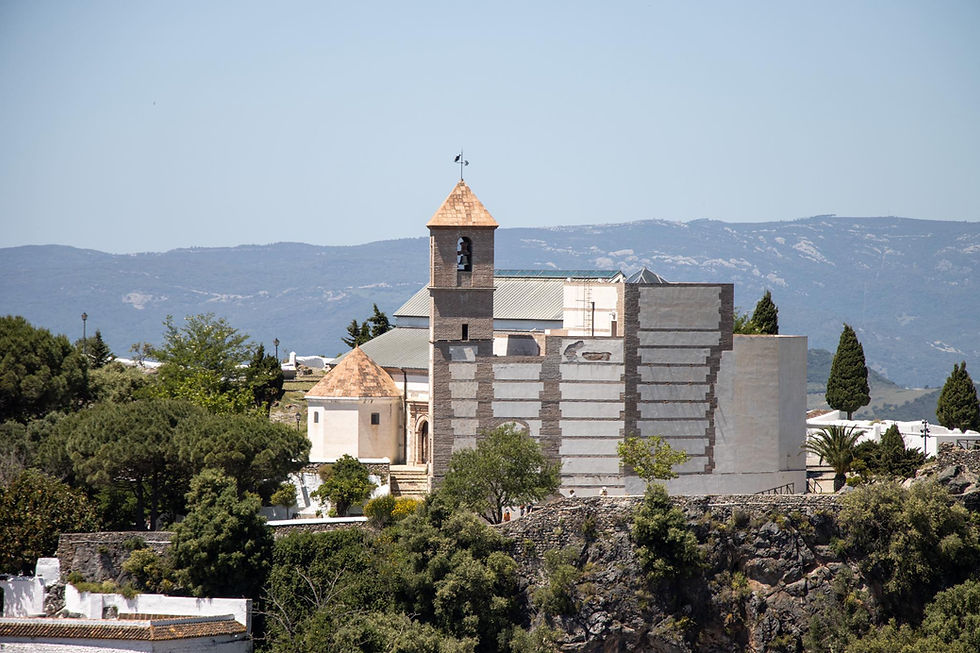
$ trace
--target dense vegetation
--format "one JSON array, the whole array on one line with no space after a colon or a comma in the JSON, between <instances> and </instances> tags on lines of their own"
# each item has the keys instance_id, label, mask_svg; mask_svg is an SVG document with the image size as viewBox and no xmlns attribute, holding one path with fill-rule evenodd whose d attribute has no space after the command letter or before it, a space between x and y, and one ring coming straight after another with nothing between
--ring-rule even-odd
<instances>
[{"instance_id":1,"label":"dense vegetation","mask_svg":"<svg viewBox=\"0 0 980 653\"><path fill-rule=\"evenodd\" d=\"M0 322L5 351L0 384L4 420L0 430L0 572L28 572L38 556L53 554L59 531L173 527L173 547L164 557L136 545L125 565L136 589L196 595L251 596L261 613L260 647L269 651L549 651L569 632L596 592L593 580L610 571L591 568L590 547L602 548L595 524L581 526L582 545L540 551L506 538L491 523L502 521L505 507L538 501L557 489L558 470L523 432L509 425L484 434L476 448L455 453L443 487L420 504L384 496L367 503L368 527L316 534L295 533L274 542L258 511L262 503L288 505L296 495L282 480L306 461L309 444L302 433L269 423L266 412L279 391L270 357L214 316L195 316L179 328L169 319L158 355L166 362L157 377L115 363L89 339L83 355L64 340L13 317ZM974 651L980 644L980 520L936 483L899 484L924 462L920 453L907 451L897 430L890 428L879 443L855 445L853 432L828 433L813 446L861 486L841 498L843 506L822 545L835 565L829 591L816 604L800 641L806 651ZM728 644L747 647L748 609L755 597L731 542L763 539L762 526L737 510L726 523L692 523L655 481L672 477L685 456L658 438L628 438L618 449L623 463L648 482L648 491L626 526L635 580L645 610L659 609L669 641L692 650L711 640L710 624L720 620ZM324 494L340 512L365 500L372 489L363 465L350 458L325 471ZM813 524L799 516L771 515L771 534L813 539ZM796 641L781 632L765 644L767 651L796 650ZM529 579L518 571L523 559L534 558L541 574ZM36 345L44 355L22 355Z\"/></svg>"},{"instance_id":2,"label":"dense vegetation","mask_svg":"<svg viewBox=\"0 0 980 653\"><path fill-rule=\"evenodd\" d=\"M187 517L176 527L177 539L173 560L158 560L143 550L131 566L135 577L145 586L202 594L216 590L201 578L222 567L220 591L237 595L258 595L265 574L250 565L269 561L260 552L269 533L257 514L262 501L269 502L287 475L305 465L310 445L304 434L268 421L268 407L281 394L282 374L277 362L222 319L199 314L178 327L170 317L164 324L164 346L145 348L163 363L155 376L114 362L99 334L73 347L64 336L54 336L18 317L0 317L0 543L0 572L27 572L39 556L53 555L60 531L155 529Z\"/></svg>"}]
</instances>

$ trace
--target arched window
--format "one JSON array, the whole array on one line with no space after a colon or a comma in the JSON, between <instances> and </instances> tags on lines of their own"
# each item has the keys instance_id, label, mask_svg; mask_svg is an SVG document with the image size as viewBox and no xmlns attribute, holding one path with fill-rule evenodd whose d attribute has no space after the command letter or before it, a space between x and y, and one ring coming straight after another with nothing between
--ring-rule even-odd
<instances>
[{"instance_id":1,"label":"arched window","mask_svg":"<svg viewBox=\"0 0 980 653\"><path fill-rule=\"evenodd\" d=\"M471 271L472 267L472 244L470 239L466 237L460 237L457 243L457 271Z\"/></svg>"},{"instance_id":2,"label":"arched window","mask_svg":"<svg viewBox=\"0 0 980 653\"><path fill-rule=\"evenodd\" d=\"M429 461L429 425L428 420L424 420L417 426L416 441L416 464L427 464Z\"/></svg>"}]
</instances>

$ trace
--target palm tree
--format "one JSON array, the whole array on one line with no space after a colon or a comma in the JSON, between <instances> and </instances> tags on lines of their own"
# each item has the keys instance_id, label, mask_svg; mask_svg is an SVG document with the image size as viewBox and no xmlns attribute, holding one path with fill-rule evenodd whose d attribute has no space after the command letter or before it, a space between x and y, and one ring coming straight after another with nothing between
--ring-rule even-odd
<instances>
[{"instance_id":1,"label":"palm tree","mask_svg":"<svg viewBox=\"0 0 980 653\"><path fill-rule=\"evenodd\" d=\"M853 426L830 425L821 427L817 433L812 434L804 445L804 449L819 456L822 463L825 459L835 472L834 483L834 492L839 490L846 484L846 474L850 471L853 460L856 441L866 432Z\"/></svg>"}]
</instances>

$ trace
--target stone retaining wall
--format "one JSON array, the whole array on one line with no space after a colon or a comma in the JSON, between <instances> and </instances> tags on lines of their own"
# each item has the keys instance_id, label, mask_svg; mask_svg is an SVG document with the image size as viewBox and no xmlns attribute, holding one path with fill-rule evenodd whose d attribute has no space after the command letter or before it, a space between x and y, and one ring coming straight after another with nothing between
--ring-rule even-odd
<instances>
[{"instance_id":1,"label":"stone retaining wall","mask_svg":"<svg viewBox=\"0 0 980 653\"><path fill-rule=\"evenodd\" d=\"M86 581L99 582L112 579L118 583L124 580L125 573L122 569L122 565L133 550L132 542L134 538L141 538L145 545L159 555L163 555L169 548L172 536L170 531L122 531L121 532L65 533L60 536L56 555L60 559L61 579L65 580L71 571L79 571Z\"/></svg>"},{"instance_id":2,"label":"stone retaining wall","mask_svg":"<svg viewBox=\"0 0 980 653\"><path fill-rule=\"evenodd\" d=\"M273 531L275 540L294 532L310 532L315 533L333 531L348 528L364 528L367 522L364 521L352 522L326 523L318 522L307 524L300 523L287 525L277 525L271 527ZM298 522L305 520L295 520Z\"/></svg>"},{"instance_id":3,"label":"stone retaining wall","mask_svg":"<svg viewBox=\"0 0 980 653\"><path fill-rule=\"evenodd\" d=\"M980 449L967 450L950 443L940 443L938 453L936 460L936 468L941 469L954 466L958 466L975 474L980 474Z\"/></svg>"},{"instance_id":4,"label":"stone retaining wall","mask_svg":"<svg viewBox=\"0 0 980 653\"><path fill-rule=\"evenodd\" d=\"M642 497L598 496L562 499L539 507L530 514L519 519L497 526L502 533L515 540L515 547L528 546L532 543L538 553L554 548L562 548L578 540L585 531L601 532L627 528L632 519L633 513L642 501ZM754 516L765 516L774 512L786 515L795 512L811 517L820 512L836 514L840 508L839 495L735 495L679 496L671 498L675 505L681 508L691 521L696 521L710 511L715 521L726 521L737 511Z\"/></svg>"}]
</instances>

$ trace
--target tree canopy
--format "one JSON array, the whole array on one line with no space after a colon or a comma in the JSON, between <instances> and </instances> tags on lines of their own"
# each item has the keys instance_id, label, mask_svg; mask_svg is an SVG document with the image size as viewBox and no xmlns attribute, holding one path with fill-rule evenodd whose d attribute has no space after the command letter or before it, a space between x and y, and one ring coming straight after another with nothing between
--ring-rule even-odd
<instances>
[{"instance_id":1,"label":"tree canopy","mask_svg":"<svg viewBox=\"0 0 980 653\"><path fill-rule=\"evenodd\" d=\"M330 500L337 517L346 517L351 506L360 504L369 498L372 492L377 486L369 480L369 472L366 466L352 456L345 454L331 465L321 468L320 475L323 482L311 495L322 501Z\"/></svg>"},{"instance_id":2,"label":"tree canopy","mask_svg":"<svg viewBox=\"0 0 980 653\"><path fill-rule=\"evenodd\" d=\"M239 332L223 319L210 313L188 316L183 327L178 327L170 315L164 322L164 344L150 351L161 363L158 373L160 394L174 398L183 399L212 410L241 412L253 407L255 398L252 389L243 382L244 374L240 366L252 358L253 352L248 336Z\"/></svg>"},{"instance_id":3,"label":"tree canopy","mask_svg":"<svg viewBox=\"0 0 980 653\"><path fill-rule=\"evenodd\" d=\"M976 387L966 369L965 361L958 365L954 365L954 369L946 381L938 399L936 413L939 423L948 429L971 430L980 431L980 403L978 399Z\"/></svg>"},{"instance_id":4,"label":"tree canopy","mask_svg":"<svg viewBox=\"0 0 980 653\"><path fill-rule=\"evenodd\" d=\"M672 468L687 461L688 456L685 451L673 449L661 436L654 436L647 438L640 438L632 436L617 445L617 451L623 466L631 468L634 473L649 484L657 480L668 480L678 477Z\"/></svg>"},{"instance_id":5,"label":"tree canopy","mask_svg":"<svg viewBox=\"0 0 980 653\"><path fill-rule=\"evenodd\" d=\"M171 551L173 566L180 584L196 596L257 598L267 576L272 553L273 535L258 512L262 504L257 496L247 492L240 496L235 480L214 469L206 469L192 479L187 497L188 512L185 518L174 527Z\"/></svg>"},{"instance_id":6,"label":"tree canopy","mask_svg":"<svg viewBox=\"0 0 980 653\"><path fill-rule=\"evenodd\" d=\"M936 483L918 483L907 489L894 481L862 486L843 497L839 520L841 533L840 551L857 562L859 567L880 591L882 604L887 616L913 618L936 591L967 579L980 561L980 535L970 512L962 505L952 500L947 490Z\"/></svg>"},{"instance_id":7,"label":"tree canopy","mask_svg":"<svg viewBox=\"0 0 980 653\"><path fill-rule=\"evenodd\" d=\"M46 329L33 327L23 316L0 316L0 417L0 421L13 420L24 422L52 411L78 409L87 398L88 386L85 361L64 335L54 336Z\"/></svg>"},{"instance_id":8,"label":"tree canopy","mask_svg":"<svg viewBox=\"0 0 980 653\"><path fill-rule=\"evenodd\" d=\"M767 290L757 304L751 319L753 323L757 326L761 334L776 335L779 333L778 322L778 308L772 300L771 291Z\"/></svg>"},{"instance_id":9,"label":"tree canopy","mask_svg":"<svg viewBox=\"0 0 980 653\"><path fill-rule=\"evenodd\" d=\"M868 375L863 348L851 326L845 324L832 362L830 374L827 382L825 398L832 409L846 411L849 420L856 410L870 403Z\"/></svg>"},{"instance_id":10,"label":"tree canopy","mask_svg":"<svg viewBox=\"0 0 980 653\"><path fill-rule=\"evenodd\" d=\"M283 393L284 375L281 365L274 355L269 355L265 353L264 345L260 344L254 353L244 374L244 383L251 391L255 406L268 412L274 402L280 399Z\"/></svg>"},{"instance_id":11,"label":"tree canopy","mask_svg":"<svg viewBox=\"0 0 980 653\"><path fill-rule=\"evenodd\" d=\"M156 529L162 511L166 510L173 515L182 507L182 495L192 471L180 462L174 437L177 428L183 421L204 416L201 410L185 402L162 399L149 399L120 404L98 404L69 416L57 424L54 437L71 460L76 477L94 488L118 488L132 493L135 499L131 525L142 530L148 512L150 529Z\"/></svg>"},{"instance_id":12,"label":"tree canopy","mask_svg":"<svg viewBox=\"0 0 980 653\"><path fill-rule=\"evenodd\" d=\"M347 328L348 337L341 339L347 346L352 347L358 346L390 330L392 327L386 314L378 309L378 305L374 303L372 315L359 324L356 319L351 321Z\"/></svg>"},{"instance_id":13,"label":"tree canopy","mask_svg":"<svg viewBox=\"0 0 980 653\"><path fill-rule=\"evenodd\" d=\"M97 329L94 336L83 339L79 339L76 344L76 348L83 356L87 362L90 369L99 369L115 359L111 350L102 338L101 331Z\"/></svg>"},{"instance_id":14,"label":"tree canopy","mask_svg":"<svg viewBox=\"0 0 980 653\"><path fill-rule=\"evenodd\" d=\"M740 335L754 335L761 334L759 328L747 313L743 313L737 306L733 310L733 333Z\"/></svg>"},{"instance_id":15,"label":"tree canopy","mask_svg":"<svg viewBox=\"0 0 980 653\"><path fill-rule=\"evenodd\" d=\"M98 523L94 509L83 493L73 489L64 483L37 470L29 469L23 471L5 488L0 485L0 573L26 574L33 572L37 558L52 556L56 550L60 533L67 532L89 532L97 529Z\"/></svg>"},{"instance_id":16,"label":"tree canopy","mask_svg":"<svg viewBox=\"0 0 980 653\"><path fill-rule=\"evenodd\" d=\"M522 429L512 424L505 424L483 434L475 449L462 449L453 453L441 490L447 496L484 517L491 523L501 523L505 508L539 501L559 488L560 463L546 460L539 444Z\"/></svg>"},{"instance_id":17,"label":"tree canopy","mask_svg":"<svg viewBox=\"0 0 980 653\"><path fill-rule=\"evenodd\" d=\"M178 458L186 467L197 472L204 469L217 469L236 480L240 492L253 492L267 501L289 474L299 470L307 463L311 443L305 434L281 424L276 424L261 416L229 414L199 414L193 419L182 421L174 432L174 443Z\"/></svg>"}]
</instances>

